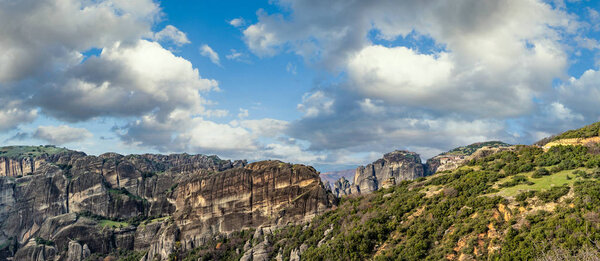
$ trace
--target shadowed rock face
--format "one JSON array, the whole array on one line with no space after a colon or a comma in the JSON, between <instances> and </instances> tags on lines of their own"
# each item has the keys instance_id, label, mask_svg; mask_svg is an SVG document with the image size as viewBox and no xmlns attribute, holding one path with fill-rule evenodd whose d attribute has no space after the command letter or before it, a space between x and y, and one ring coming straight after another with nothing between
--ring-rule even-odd
<instances>
[{"instance_id":1,"label":"shadowed rock face","mask_svg":"<svg viewBox=\"0 0 600 261\"><path fill-rule=\"evenodd\" d=\"M18 260L80 259L94 253L103 254L120 249L125 250L148 251L147 258L166 258L175 248L192 249L216 234L226 234L246 228L302 222L327 209L335 202L334 196L325 190L316 171L310 166L288 164L277 161L258 162L247 165L245 161L235 161L221 160L214 156L180 154L174 155L122 155L109 153L98 156L88 156L82 153L69 151L54 155L39 155L30 159L36 165L31 174L20 177L5 176L0 179L0 245L7 244L0 252L0 258L13 256ZM111 227L110 220L125 221Z\"/></svg>"},{"instance_id":2,"label":"shadowed rock face","mask_svg":"<svg viewBox=\"0 0 600 261\"><path fill-rule=\"evenodd\" d=\"M396 150L396 151L385 154L383 158L365 166L357 167L354 179L354 185L359 193L366 193L374 191L385 186L389 186L394 185L398 182L405 180L410 180L425 176L425 171L419 155L413 152Z\"/></svg>"}]
</instances>

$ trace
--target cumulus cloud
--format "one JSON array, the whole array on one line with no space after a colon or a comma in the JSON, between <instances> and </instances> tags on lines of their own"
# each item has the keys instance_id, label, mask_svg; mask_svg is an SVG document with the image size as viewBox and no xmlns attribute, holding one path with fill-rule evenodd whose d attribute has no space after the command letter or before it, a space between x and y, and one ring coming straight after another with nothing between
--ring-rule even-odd
<instances>
[{"instance_id":1,"label":"cumulus cloud","mask_svg":"<svg viewBox=\"0 0 600 261\"><path fill-rule=\"evenodd\" d=\"M600 72L595 70L587 70L578 78L571 77L569 81L559 87L558 94L559 92L558 99L566 108L582 115L589 119L598 120L600 119L600 113L597 109L597 105L600 100Z\"/></svg>"},{"instance_id":2,"label":"cumulus cloud","mask_svg":"<svg viewBox=\"0 0 600 261\"><path fill-rule=\"evenodd\" d=\"M374 152L379 154L397 149L406 149L418 151L426 158L451 148L458 146L486 140L503 140L509 142L515 142L515 137L506 131L506 125L502 120L480 119L471 120L462 118L458 115L441 117L422 110L407 109L395 106L386 106L376 101L347 97L342 93L333 93L320 91L322 96L330 100L338 97L329 109L333 112L328 114L318 114L292 122L285 132L289 136L310 142L309 150L317 153L330 152L335 155L337 150L349 156L355 153Z\"/></svg>"},{"instance_id":3,"label":"cumulus cloud","mask_svg":"<svg viewBox=\"0 0 600 261\"><path fill-rule=\"evenodd\" d=\"M19 124L32 122L37 116L38 112L36 109L31 109L23 108L24 106L20 102L14 101L9 101L1 106L0 107L0 131L5 131L10 130L16 128Z\"/></svg>"},{"instance_id":4,"label":"cumulus cloud","mask_svg":"<svg viewBox=\"0 0 600 261\"><path fill-rule=\"evenodd\" d=\"M164 29L154 34L154 39L158 41L169 41L173 43L178 46L182 46L182 45L191 43L188 39L185 33L181 31L174 26L170 25L167 25Z\"/></svg>"},{"instance_id":5,"label":"cumulus cloud","mask_svg":"<svg viewBox=\"0 0 600 261\"><path fill-rule=\"evenodd\" d=\"M80 67L85 58L84 53L93 49L99 49L119 43L123 46L135 45L143 37L151 36L151 26L160 15L160 9L157 4L150 0L123 1L119 0L105 1L77 1L73 0L57 1L42 1L25 0L16 2L0 2L0 9L0 45L0 91L4 101L0 107L1 129L5 130L33 120L38 114L37 108L41 106L31 97L39 96L38 92L45 89L45 84L65 84L70 82L68 73L75 67ZM70 112L78 113L79 108ZM63 114L71 114L64 110ZM67 102L74 97L68 97ZM46 113L43 107L41 113Z\"/></svg>"},{"instance_id":6,"label":"cumulus cloud","mask_svg":"<svg viewBox=\"0 0 600 261\"><path fill-rule=\"evenodd\" d=\"M55 145L60 145L68 143L76 142L85 140L93 136L88 130L81 128L76 128L70 127L66 125L62 125L58 126L39 126L33 135L33 138L40 139Z\"/></svg>"},{"instance_id":7,"label":"cumulus cloud","mask_svg":"<svg viewBox=\"0 0 600 261\"><path fill-rule=\"evenodd\" d=\"M213 63L220 66L220 61L218 53L217 53L209 46L205 44L200 47L200 54L203 56L208 57L211 61Z\"/></svg>"},{"instance_id":8,"label":"cumulus cloud","mask_svg":"<svg viewBox=\"0 0 600 261\"><path fill-rule=\"evenodd\" d=\"M0 28L0 75L0 83L10 81L22 80L48 70L57 65L63 68L81 62L83 52L92 48L101 48L117 41L128 43L133 42L150 32L151 23L160 12L159 7L150 0L136 0L136 8L132 7L130 1L78 1L74 0L58 1L45 1L26 0L15 2L0 2L0 24L5 25ZM36 19L27 19L34 16Z\"/></svg>"},{"instance_id":9,"label":"cumulus cloud","mask_svg":"<svg viewBox=\"0 0 600 261\"><path fill-rule=\"evenodd\" d=\"M136 121L124 126L118 130L120 138L129 144L137 146L153 148L165 152L190 152L208 154L217 154L225 157L238 158L246 158L252 160L271 158L283 159L298 162L298 159L294 159L290 153L292 151L306 151L295 144L287 144L286 150L272 144L279 144L278 139L283 137L289 123L285 121L271 119L247 120L233 121L229 123L218 123L190 115L185 111L174 111L165 120L159 120L153 115L147 115ZM297 150L290 148L298 146Z\"/></svg>"},{"instance_id":10,"label":"cumulus cloud","mask_svg":"<svg viewBox=\"0 0 600 261\"><path fill-rule=\"evenodd\" d=\"M303 57L308 64L342 76L335 84L318 84L315 89L305 94L297 109L304 114L301 119L291 122L286 135L309 143L308 149L315 153L327 152L331 154L381 153L398 148L414 149L427 157L452 147L485 140L498 139L510 142L519 142L531 138L538 129L524 119L530 115L556 114L551 121L574 122L581 121L582 113L565 102L552 103L553 81L565 77L568 64L568 51L562 42L565 36L574 36L581 26L572 15L543 1L525 0L479 1L475 0L445 1L332 1L287 0L275 2L286 12L269 14L264 11L258 11L258 22L250 25L243 32L244 40L251 51L260 58L291 52ZM518 134L514 130L516 124L523 128L531 127L533 132ZM424 41L432 42L431 47L411 44Z\"/></svg>"},{"instance_id":11,"label":"cumulus cloud","mask_svg":"<svg viewBox=\"0 0 600 261\"><path fill-rule=\"evenodd\" d=\"M244 32L247 45L258 56L274 55L286 49L333 69L346 71L350 83L345 86L365 97L385 100L389 104L420 107L425 103L437 113L465 113L479 117L483 116L502 117L517 116L533 111L532 98L551 88L552 79L563 76L567 63L567 55L559 41L561 34L571 32L576 25L568 19L568 15L542 2L534 0L520 1L515 0L491 1L462 0L457 2L435 1L339 1L327 2L290 0L278 2L292 13L288 15L259 13L259 22L248 27ZM437 47L427 53L410 46L386 46L373 44L367 36L372 31L376 32L377 38L392 41L399 38L418 38L431 37Z\"/></svg>"},{"instance_id":12,"label":"cumulus cloud","mask_svg":"<svg viewBox=\"0 0 600 261\"><path fill-rule=\"evenodd\" d=\"M203 79L189 61L175 55L155 42L140 40L136 44L126 45L118 42L104 49L99 57L91 57L83 63L68 70L61 81L48 83L32 97L35 102L44 108L46 112L58 118L70 121L84 120L98 116L139 116L149 112L156 112L163 116L178 108L187 109L194 113L203 113L205 101L199 93L218 89L218 84L215 80Z\"/></svg>"}]
</instances>

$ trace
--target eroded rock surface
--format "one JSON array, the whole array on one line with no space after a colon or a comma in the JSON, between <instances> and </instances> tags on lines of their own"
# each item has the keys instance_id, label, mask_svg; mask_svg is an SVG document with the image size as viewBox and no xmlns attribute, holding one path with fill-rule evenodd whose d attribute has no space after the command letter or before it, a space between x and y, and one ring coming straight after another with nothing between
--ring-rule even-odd
<instances>
[{"instance_id":1,"label":"eroded rock surface","mask_svg":"<svg viewBox=\"0 0 600 261\"><path fill-rule=\"evenodd\" d=\"M425 170L419 155L413 152L396 150L396 151L385 154L383 158L365 166L357 167L354 179L354 185L358 187L358 192L363 193L367 193L378 190L384 186L394 185L398 182L405 180L410 180L425 176Z\"/></svg>"},{"instance_id":2,"label":"eroded rock surface","mask_svg":"<svg viewBox=\"0 0 600 261\"><path fill-rule=\"evenodd\" d=\"M222 160L215 156L178 154L172 155L123 155L108 153L98 156L89 156L80 152L60 150L50 147L55 154L43 154L44 150L32 156L22 155L4 161L0 180L0 245L7 246L0 250L0 256L17 260L82 260L95 254L104 255L118 251L145 251L145 260L167 259L172 252L191 250L215 235L225 235L243 229L303 222L328 209L336 202L336 198L325 189L316 170L310 166L288 164L278 161L267 161L248 164L244 161ZM264 257L257 248L256 259Z\"/></svg>"}]
</instances>

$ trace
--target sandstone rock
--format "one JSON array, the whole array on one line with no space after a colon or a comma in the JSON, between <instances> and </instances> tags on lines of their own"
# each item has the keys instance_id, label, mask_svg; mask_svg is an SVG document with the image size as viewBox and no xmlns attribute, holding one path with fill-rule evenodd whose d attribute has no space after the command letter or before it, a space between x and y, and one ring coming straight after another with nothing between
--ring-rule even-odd
<instances>
[{"instance_id":1,"label":"sandstone rock","mask_svg":"<svg viewBox=\"0 0 600 261\"><path fill-rule=\"evenodd\" d=\"M292 165L277 161L264 161L250 164L244 168L231 169L217 174L205 172L180 183L176 199L176 210L174 217L177 222L182 224L182 241L193 242L192 245L199 245L203 239L211 235L221 233L225 234L247 228L254 228L271 224L286 224L290 222L304 222L329 208L335 200L333 195L327 193L323 186L317 173L314 168L302 165ZM217 191L213 188L222 188ZM261 229L256 233L262 233Z\"/></svg>"},{"instance_id":2,"label":"sandstone rock","mask_svg":"<svg viewBox=\"0 0 600 261\"><path fill-rule=\"evenodd\" d=\"M410 180L425 176L424 167L418 154L406 151L396 151L385 154L383 158L365 166L357 167L354 179L354 185L358 186L357 192L362 193L372 192L381 188L384 182L389 182L393 179L394 184L403 180Z\"/></svg>"},{"instance_id":3,"label":"sandstone rock","mask_svg":"<svg viewBox=\"0 0 600 261\"><path fill-rule=\"evenodd\" d=\"M332 192L336 197L339 197L348 195L352 194L352 185L346 178L342 177L336 181L333 185Z\"/></svg>"},{"instance_id":4,"label":"sandstone rock","mask_svg":"<svg viewBox=\"0 0 600 261\"><path fill-rule=\"evenodd\" d=\"M65 260L70 261L81 261L83 258L83 247L78 242L72 241L68 243L67 259Z\"/></svg>"},{"instance_id":5,"label":"sandstone rock","mask_svg":"<svg viewBox=\"0 0 600 261\"><path fill-rule=\"evenodd\" d=\"M38 261L55 260L57 253L56 248L52 246L43 245L39 245L34 242L36 241L31 240L25 245L21 248L19 250L14 256L14 260L25 260Z\"/></svg>"},{"instance_id":6,"label":"sandstone rock","mask_svg":"<svg viewBox=\"0 0 600 261\"><path fill-rule=\"evenodd\" d=\"M38 155L26 161L23 156L20 163L30 167L9 171L9 176L31 170L31 175L20 177L0 177L0 234L0 244L12 238L16 240L14 257L18 260L82 260L94 253L107 254L119 250L148 251L144 258L148 260L165 259L175 250L188 251L204 243L206 239L246 228L258 228L257 233L262 242L246 250L252 250L250 256L254 260L266 260L270 243L264 235L272 230L274 226L305 222L335 204L337 199L326 190L314 168L302 165L294 165L276 161L257 162L248 165L245 161L229 161L213 156L178 154L168 155L145 154L124 156L110 152L99 156L88 156L82 153L64 150L58 153ZM135 218L145 220L140 224L113 227L106 225L111 219L125 221ZM35 244L36 236L53 243L50 245Z\"/></svg>"}]
</instances>

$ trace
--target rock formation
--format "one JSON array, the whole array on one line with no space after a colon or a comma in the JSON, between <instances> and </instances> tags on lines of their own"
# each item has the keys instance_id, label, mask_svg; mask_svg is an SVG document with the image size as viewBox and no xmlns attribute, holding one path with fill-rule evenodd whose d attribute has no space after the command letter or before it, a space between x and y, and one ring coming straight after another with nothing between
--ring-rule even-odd
<instances>
[{"instance_id":1,"label":"rock formation","mask_svg":"<svg viewBox=\"0 0 600 261\"><path fill-rule=\"evenodd\" d=\"M418 154L413 152L396 150L396 151L385 154L383 158L365 166L361 166L357 168L354 178L354 185L357 186L357 192L366 193L374 191L384 186L389 186L394 185L398 182L405 180L410 180L425 176L424 167Z\"/></svg>"},{"instance_id":2,"label":"rock formation","mask_svg":"<svg viewBox=\"0 0 600 261\"><path fill-rule=\"evenodd\" d=\"M38 151L36 147L18 147L38 153L15 155L10 149L0 148L0 156L4 154L4 166L0 182L0 259L13 257L17 260L82 260L94 254L104 255L116 251L146 251L146 260L165 259L175 250L191 250L212 236L223 235L243 229L303 222L331 207L336 201L335 197L326 191L315 169L309 166L289 164L277 161L258 162L247 165L245 161L222 160L215 156L178 154L170 155L123 155L109 153L98 156L89 156L79 152L55 149Z\"/></svg>"},{"instance_id":3,"label":"rock formation","mask_svg":"<svg viewBox=\"0 0 600 261\"><path fill-rule=\"evenodd\" d=\"M356 187L351 184L346 178L342 177L341 177L331 186L331 190L333 194L337 197L345 196L348 195L355 194L358 192Z\"/></svg>"},{"instance_id":4,"label":"rock formation","mask_svg":"<svg viewBox=\"0 0 600 261\"><path fill-rule=\"evenodd\" d=\"M453 170L473 159L481 158L491 154L506 150L514 149L510 145L502 142L494 141L484 142L474 143L470 145L456 148L454 149L436 156L426 161L426 171L428 175L443 171Z\"/></svg>"}]
</instances>

